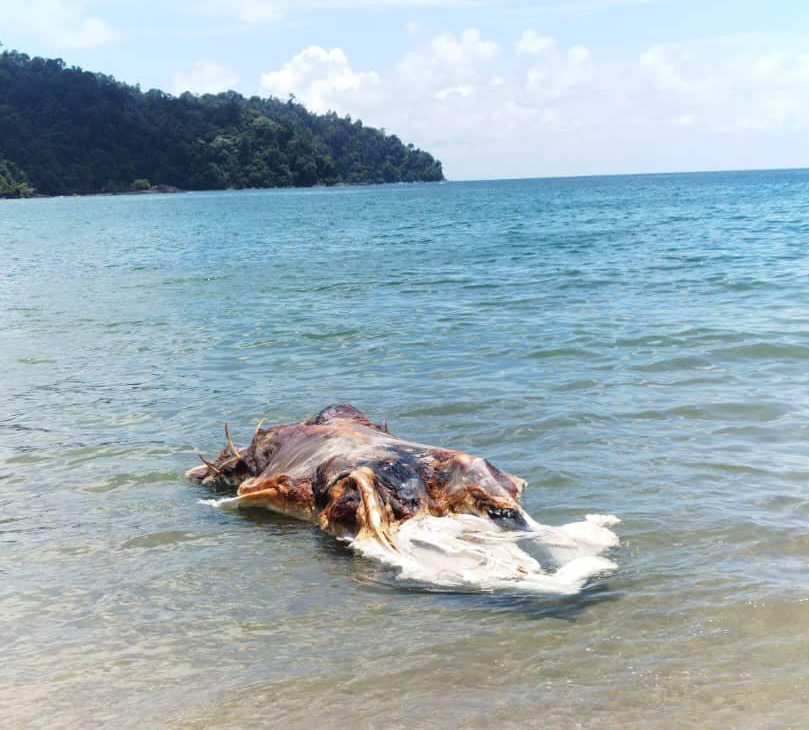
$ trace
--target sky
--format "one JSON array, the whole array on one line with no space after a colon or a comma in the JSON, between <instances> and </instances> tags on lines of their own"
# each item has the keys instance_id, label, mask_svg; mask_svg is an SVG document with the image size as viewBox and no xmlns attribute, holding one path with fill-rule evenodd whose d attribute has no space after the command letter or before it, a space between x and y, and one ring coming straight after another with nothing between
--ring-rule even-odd
<instances>
[{"instance_id":1,"label":"sky","mask_svg":"<svg viewBox=\"0 0 809 730\"><path fill-rule=\"evenodd\" d=\"M0 44L33 55L63 58L67 64L107 73L127 82L174 93L236 90L247 95L295 97L314 112L333 110L394 134L440 157L450 180L809 166L809 3L804 0L536 0L175 0L0 0Z\"/></svg>"}]
</instances>

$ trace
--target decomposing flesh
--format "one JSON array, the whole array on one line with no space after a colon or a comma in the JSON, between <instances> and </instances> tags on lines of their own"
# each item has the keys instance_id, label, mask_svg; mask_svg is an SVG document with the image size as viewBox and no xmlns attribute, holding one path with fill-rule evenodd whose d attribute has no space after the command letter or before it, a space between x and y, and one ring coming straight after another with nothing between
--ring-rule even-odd
<instances>
[{"instance_id":1,"label":"decomposing flesh","mask_svg":"<svg viewBox=\"0 0 809 730\"><path fill-rule=\"evenodd\" d=\"M289 516L315 522L325 531L342 538L370 536L393 548L391 536L400 524L418 515L445 516L452 513L475 515L523 527L526 516L518 502L525 480L500 470L485 459L461 451L432 446L398 438L390 433L386 423L374 423L351 404L336 404L304 421L256 429L250 444L237 448L226 427L227 445L213 462L203 459L203 464L189 470L186 475L212 487L236 489L236 505L262 507Z\"/></svg>"},{"instance_id":2,"label":"decomposing flesh","mask_svg":"<svg viewBox=\"0 0 809 730\"><path fill-rule=\"evenodd\" d=\"M495 467L484 458L461 451L422 444L392 436L385 422L376 424L348 403L331 406L305 421L256 429L250 444L238 448L226 427L227 444L216 459L189 470L187 475L216 490L236 490L236 496L215 501L222 507L263 507L282 514L316 523L325 531L347 541L354 551L397 569L397 579L449 590L513 590L570 594L580 591L592 577L618 567L601 554L619 544L618 536L608 528L620 521L612 515L587 514L586 520L553 527L535 522L519 504L525 481ZM525 551L528 543L542 555L539 559Z\"/></svg>"}]
</instances>

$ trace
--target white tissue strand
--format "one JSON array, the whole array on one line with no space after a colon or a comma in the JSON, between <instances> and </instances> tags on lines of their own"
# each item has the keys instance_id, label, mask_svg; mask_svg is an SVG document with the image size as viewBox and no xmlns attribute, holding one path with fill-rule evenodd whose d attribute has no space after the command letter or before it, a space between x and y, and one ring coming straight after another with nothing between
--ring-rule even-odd
<instances>
[{"instance_id":1,"label":"white tissue strand","mask_svg":"<svg viewBox=\"0 0 809 730\"><path fill-rule=\"evenodd\" d=\"M497 591L501 590L569 595L578 593L593 576L616 569L617 565L600 554L619 544L619 537L608 528L618 523L619 519L611 515L587 515L585 520L556 527L542 525L527 517L529 529L517 531L502 529L488 519L471 515L454 514L446 517L418 516L401 524L392 534L395 550L370 537L349 540L350 547L357 552L394 568L398 580L446 590L479 591Z\"/></svg>"}]
</instances>

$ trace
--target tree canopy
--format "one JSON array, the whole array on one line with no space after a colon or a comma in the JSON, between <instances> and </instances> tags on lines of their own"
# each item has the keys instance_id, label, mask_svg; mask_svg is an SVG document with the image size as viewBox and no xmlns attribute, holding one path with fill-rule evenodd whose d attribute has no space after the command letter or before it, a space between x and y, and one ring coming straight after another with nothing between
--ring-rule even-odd
<instances>
[{"instance_id":1,"label":"tree canopy","mask_svg":"<svg viewBox=\"0 0 809 730\"><path fill-rule=\"evenodd\" d=\"M33 189L29 185L25 175L16 164L9 160L0 158L0 197L26 197L34 193Z\"/></svg>"},{"instance_id":2,"label":"tree canopy","mask_svg":"<svg viewBox=\"0 0 809 730\"><path fill-rule=\"evenodd\" d=\"M312 186L318 184L403 182L444 180L441 163L426 152L405 144L397 137L332 112L320 116L309 112L292 98L285 102L275 98L245 97L233 91L198 96L187 92L176 97L155 89L146 92L106 75L66 66L61 59L32 58L16 51L0 52L0 186L26 183L46 194L109 192L131 190L135 180L190 190L256 187Z\"/></svg>"}]
</instances>

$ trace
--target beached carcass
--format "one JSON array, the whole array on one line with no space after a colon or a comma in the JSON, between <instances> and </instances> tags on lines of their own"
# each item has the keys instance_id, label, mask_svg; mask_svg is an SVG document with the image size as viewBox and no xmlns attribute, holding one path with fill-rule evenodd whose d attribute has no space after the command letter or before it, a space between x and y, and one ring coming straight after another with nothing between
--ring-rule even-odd
<instances>
[{"instance_id":1,"label":"beached carcass","mask_svg":"<svg viewBox=\"0 0 809 730\"><path fill-rule=\"evenodd\" d=\"M240 447L234 443L226 426L227 444L216 459L190 469L186 475L214 488L235 490L236 496L216 502L225 507L262 507L285 515L317 523L323 530L347 542L358 551L395 566L404 578L446 587L494 589L512 586L575 593L592 575L616 567L598 554L619 542L609 526L618 521L612 516L589 515L585 521L554 528L537 524L524 510L519 500L526 481L494 466L487 459L460 451L402 439L391 434L386 422L375 423L350 404L336 404L303 421L256 429L250 444ZM539 545L535 558L519 546L527 540Z\"/></svg>"}]
</instances>

